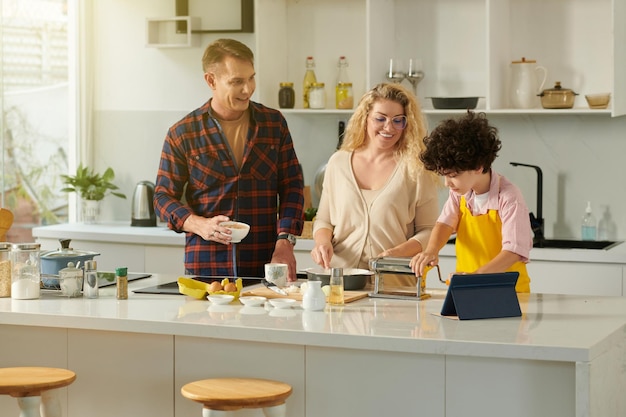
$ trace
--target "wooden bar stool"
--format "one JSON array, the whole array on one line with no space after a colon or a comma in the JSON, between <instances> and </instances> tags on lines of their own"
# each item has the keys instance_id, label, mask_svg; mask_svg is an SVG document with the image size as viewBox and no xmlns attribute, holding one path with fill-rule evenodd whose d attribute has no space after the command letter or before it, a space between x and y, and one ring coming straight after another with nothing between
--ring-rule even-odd
<instances>
[{"instance_id":1,"label":"wooden bar stool","mask_svg":"<svg viewBox=\"0 0 626 417\"><path fill-rule=\"evenodd\" d=\"M0 368L0 395L9 395L17 398L20 409L20 417L62 417L61 406L55 391L50 391L70 385L76 378L76 373L65 369L40 367L16 367L12 368Z\"/></svg>"},{"instance_id":2,"label":"wooden bar stool","mask_svg":"<svg viewBox=\"0 0 626 417\"><path fill-rule=\"evenodd\" d=\"M285 400L292 394L292 387L288 384L272 380L248 378L215 378L192 382L185 385L181 388L181 392L184 397L203 404L202 417L221 417L226 416L228 411L236 410L244 408L263 408L263 412L266 417L286 417L286 407Z\"/></svg>"}]
</instances>

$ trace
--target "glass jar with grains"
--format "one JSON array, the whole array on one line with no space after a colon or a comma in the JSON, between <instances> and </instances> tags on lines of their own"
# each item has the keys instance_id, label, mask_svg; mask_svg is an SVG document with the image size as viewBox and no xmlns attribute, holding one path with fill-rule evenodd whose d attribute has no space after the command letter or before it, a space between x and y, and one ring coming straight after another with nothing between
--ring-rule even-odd
<instances>
[{"instance_id":1,"label":"glass jar with grains","mask_svg":"<svg viewBox=\"0 0 626 417\"><path fill-rule=\"evenodd\" d=\"M7 242L0 242L0 297L11 297L11 263L10 259L11 243Z\"/></svg>"}]
</instances>

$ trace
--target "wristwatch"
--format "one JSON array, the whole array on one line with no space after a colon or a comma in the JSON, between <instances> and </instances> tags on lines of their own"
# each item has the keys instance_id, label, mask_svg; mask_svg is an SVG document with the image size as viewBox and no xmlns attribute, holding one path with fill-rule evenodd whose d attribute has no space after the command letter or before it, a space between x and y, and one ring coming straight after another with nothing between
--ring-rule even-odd
<instances>
[{"instance_id":1,"label":"wristwatch","mask_svg":"<svg viewBox=\"0 0 626 417\"><path fill-rule=\"evenodd\" d=\"M296 236L292 234L281 234L277 236L277 240L284 239L288 240L292 245L295 245L296 243Z\"/></svg>"}]
</instances>

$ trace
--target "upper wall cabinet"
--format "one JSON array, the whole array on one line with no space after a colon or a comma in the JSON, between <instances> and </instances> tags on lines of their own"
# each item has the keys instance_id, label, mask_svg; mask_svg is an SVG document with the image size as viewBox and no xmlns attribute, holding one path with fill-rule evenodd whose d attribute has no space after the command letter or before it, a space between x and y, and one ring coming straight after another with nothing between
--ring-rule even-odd
<instances>
[{"instance_id":1,"label":"upper wall cabinet","mask_svg":"<svg viewBox=\"0 0 626 417\"><path fill-rule=\"evenodd\" d=\"M204 33L231 33L254 32L254 0L175 0L176 17L148 18L146 22L146 47L173 48L196 46L192 35Z\"/></svg>"},{"instance_id":2,"label":"upper wall cabinet","mask_svg":"<svg viewBox=\"0 0 626 417\"><path fill-rule=\"evenodd\" d=\"M176 16L185 16L200 17L200 26L191 30L192 33L213 33L254 32L254 0L175 0ZM180 30L185 29L181 27Z\"/></svg>"},{"instance_id":3,"label":"upper wall cabinet","mask_svg":"<svg viewBox=\"0 0 626 417\"><path fill-rule=\"evenodd\" d=\"M333 104L336 63L339 55L347 55L350 64L349 73L353 81L356 98L376 83L387 80L391 59L400 64L399 70L407 72L409 60L419 65L425 76L417 85L417 94L427 113L447 112L433 109L430 97L480 97L477 109L492 113L549 114L600 114L618 116L626 114L626 20L626 0L345 0L339 3L333 0L280 0L271 2L257 1L257 63L259 78L259 93L265 103L277 105L277 92L280 81L293 81L300 95L306 55L314 55L318 80L325 82L329 107ZM536 62L547 70L545 89L553 88L556 82L578 94L573 109L543 109L537 96L533 109L514 109L511 103L511 83L512 62L523 58ZM611 92L611 101L607 110L589 109L584 95ZM299 96L295 108L303 106Z\"/></svg>"}]
</instances>

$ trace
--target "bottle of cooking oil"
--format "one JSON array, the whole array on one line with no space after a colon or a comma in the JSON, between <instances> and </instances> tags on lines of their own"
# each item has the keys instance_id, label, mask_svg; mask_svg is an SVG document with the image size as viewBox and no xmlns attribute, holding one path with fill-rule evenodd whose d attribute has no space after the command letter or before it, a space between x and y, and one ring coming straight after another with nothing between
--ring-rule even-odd
<instances>
[{"instance_id":1,"label":"bottle of cooking oil","mask_svg":"<svg viewBox=\"0 0 626 417\"><path fill-rule=\"evenodd\" d=\"M330 283L330 289L329 304L334 305L344 305L344 287L343 268L331 268Z\"/></svg>"},{"instance_id":2,"label":"bottle of cooking oil","mask_svg":"<svg viewBox=\"0 0 626 417\"><path fill-rule=\"evenodd\" d=\"M314 59L312 56L308 56L306 60L306 69L303 82L303 108L309 108L309 92L311 85L317 82L316 76L314 71L315 65Z\"/></svg>"},{"instance_id":3,"label":"bottle of cooking oil","mask_svg":"<svg viewBox=\"0 0 626 417\"><path fill-rule=\"evenodd\" d=\"M338 69L335 92L335 101L337 109L353 109L353 97L352 84L349 80L348 74L347 72L348 62L345 56L340 56L338 63Z\"/></svg>"}]
</instances>

